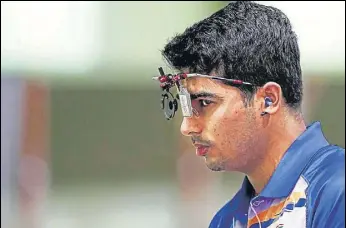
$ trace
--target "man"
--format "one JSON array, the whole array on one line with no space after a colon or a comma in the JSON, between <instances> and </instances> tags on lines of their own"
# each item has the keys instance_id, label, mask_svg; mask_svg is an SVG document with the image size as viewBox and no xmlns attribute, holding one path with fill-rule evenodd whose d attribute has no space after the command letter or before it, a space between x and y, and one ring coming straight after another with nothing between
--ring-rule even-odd
<instances>
[{"instance_id":1,"label":"man","mask_svg":"<svg viewBox=\"0 0 346 228\"><path fill-rule=\"evenodd\" d=\"M344 149L328 143L324 136L319 121L306 126L301 111L302 95L302 84L299 49L296 36L291 27L289 19L278 9L251 2L238 1L229 4L218 12L186 29L183 33L174 37L164 48L162 54L172 68L183 73L175 76L167 75L160 69L161 76L156 78L160 80L163 91L168 91L173 86L177 86L184 117L181 126L181 133L190 137L198 155L204 157L207 167L214 171L237 171L245 174L245 178L241 187L234 197L217 212L211 222L209 227L292 227L296 228L307 227L319 228L330 227L344 227L345 193L344 179L345 173L345 156ZM172 118L178 106L172 94L172 102L167 104L170 92L162 97L167 119Z\"/></svg>"}]
</instances>

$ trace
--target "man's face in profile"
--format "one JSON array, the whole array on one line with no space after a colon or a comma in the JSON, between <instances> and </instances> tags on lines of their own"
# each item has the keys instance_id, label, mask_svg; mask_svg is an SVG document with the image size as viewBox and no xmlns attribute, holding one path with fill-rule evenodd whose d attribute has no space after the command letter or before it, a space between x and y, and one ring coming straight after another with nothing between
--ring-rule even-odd
<instances>
[{"instance_id":1,"label":"man's face in profile","mask_svg":"<svg viewBox=\"0 0 346 228\"><path fill-rule=\"evenodd\" d=\"M192 105L194 115L191 117L184 117L181 127L181 133L186 136L190 136L196 149L196 154L205 158L206 164L211 170L218 171L240 171L244 169L248 170L251 165L256 153L255 150L258 136L257 117L256 113L259 111L259 106L257 112L255 105L245 106L244 99L240 90L234 87L220 83L220 81L199 77L185 79L183 85L187 89L191 95Z\"/></svg>"}]
</instances>

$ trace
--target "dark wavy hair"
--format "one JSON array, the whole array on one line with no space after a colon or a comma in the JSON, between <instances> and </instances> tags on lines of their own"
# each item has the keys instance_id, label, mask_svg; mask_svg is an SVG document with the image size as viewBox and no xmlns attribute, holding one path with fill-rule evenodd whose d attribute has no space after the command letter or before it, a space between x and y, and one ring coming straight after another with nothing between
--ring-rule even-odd
<instances>
[{"instance_id":1,"label":"dark wavy hair","mask_svg":"<svg viewBox=\"0 0 346 228\"><path fill-rule=\"evenodd\" d=\"M300 61L300 54L296 34L292 31L292 27L288 18L283 12L275 8L248 1L236 1L229 4L209 17L195 24L188 28L181 34L174 36L162 51L162 55L172 67L178 70L186 69L190 72L209 74L213 71L222 77L238 79L252 83L257 86L261 86L270 81L278 83L282 89L284 99L288 106L294 109L300 109L302 98L302 85ZM254 87L240 87L247 98L251 99L256 90Z\"/></svg>"}]
</instances>

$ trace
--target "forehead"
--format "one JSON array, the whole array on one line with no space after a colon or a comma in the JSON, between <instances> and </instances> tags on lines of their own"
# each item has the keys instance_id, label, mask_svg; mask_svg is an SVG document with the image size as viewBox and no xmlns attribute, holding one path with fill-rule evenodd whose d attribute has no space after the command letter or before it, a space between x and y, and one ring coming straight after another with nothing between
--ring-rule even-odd
<instances>
[{"instance_id":1,"label":"forehead","mask_svg":"<svg viewBox=\"0 0 346 228\"><path fill-rule=\"evenodd\" d=\"M237 90L233 87L225 84L218 80L208 78L198 77L192 77L181 81L182 85L187 89L189 93L198 93L202 91L204 92L208 92L223 95L233 93Z\"/></svg>"}]
</instances>

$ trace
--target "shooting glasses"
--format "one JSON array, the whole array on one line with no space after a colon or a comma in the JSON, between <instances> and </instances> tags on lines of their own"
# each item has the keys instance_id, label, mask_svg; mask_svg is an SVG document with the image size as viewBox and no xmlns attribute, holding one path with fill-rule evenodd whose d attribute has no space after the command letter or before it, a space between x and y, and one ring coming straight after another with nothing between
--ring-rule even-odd
<instances>
[{"instance_id":1,"label":"shooting glasses","mask_svg":"<svg viewBox=\"0 0 346 228\"><path fill-rule=\"evenodd\" d=\"M173 119L178 108L178 100L180 101L183 117L192 117L193 113L197 114L198 113L197 109L191 100L191 96L186 88L186 79L193 77L202 77L207 78L224 81L227 84L235 86L244 85L252 86L252 84L241 80L233 79L229 79L217 76L213 76L194 73L185 74L185 73L174 74L170 74L166 75L161 67L157 69L159 70L160 76L155 77L151 78L160 82L160 87L162 90L161 107L167 120ZM169 91L173 87L177 87L177 95L175 96Z\"/></svg>"}]
</instances>

